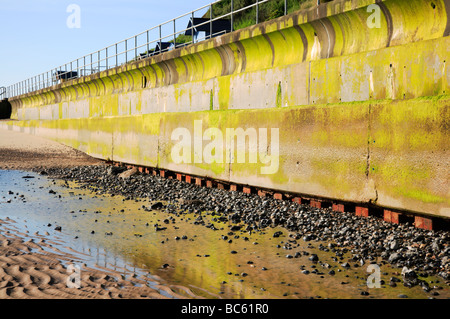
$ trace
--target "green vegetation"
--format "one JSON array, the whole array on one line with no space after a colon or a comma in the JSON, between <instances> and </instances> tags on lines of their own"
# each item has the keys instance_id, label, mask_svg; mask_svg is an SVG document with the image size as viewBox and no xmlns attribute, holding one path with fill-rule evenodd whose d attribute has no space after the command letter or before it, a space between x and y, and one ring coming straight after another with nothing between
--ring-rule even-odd
<instances>
[{"instance_id":1,"label":"green vegetation","mask_svg":"<svg viewBox=\"0 0 450 319\"><path fill-rule=\"evenodd\" d=\"M268 21L284 15L285 7L284 9L285 0L274 0L258 5L258 23ZM234 30L240 29L256 24L256 6L251 8L234 14L233 17ZM288 14L298 10L307 9L312 7L317 4L317 0L287 0L287 12ZM224 0L213 5L212 9L213 13L213 17L218 17L230 13L231 9L231 0ZM234 11L256 3L256 0L233 0L233 7ZM204 15L205 19L210 17L210 10Z\"/></svg>"}]
</instances>

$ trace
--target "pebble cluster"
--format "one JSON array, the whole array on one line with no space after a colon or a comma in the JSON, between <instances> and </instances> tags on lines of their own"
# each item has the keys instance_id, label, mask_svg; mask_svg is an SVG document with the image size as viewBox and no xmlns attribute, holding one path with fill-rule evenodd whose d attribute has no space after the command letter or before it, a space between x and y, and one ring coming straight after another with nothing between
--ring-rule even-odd
<instances>
[{"instance_id":1,"label":"pebble cluster","mask_svg":"<svg viewBox=\"0 0 450 319\"><path fill-rule=\"evenodd\" d=\"M233 229L251 232L261 231L268 227L281 226L288 230L294 240L325 242L318 247L322 250L334 252L338 258L344 253L351 253L351 261L359 264L372 263L381 258L384 263L389 263L395 267L403 268L402 278L404 286L411 287L419 285L426 291L430 290L429 285L418 277L437 275L450 282L450 234L449 230L430 231L416 228L409 223L401 224L389 223L375 217L362 217L349 213L334 212L330 209L320 209L298 204L291 201L281 200L233 191L202 187L172 179L139 173L135 170L127 170L123 167L103 165L69 168L54 168L37 171L51 177L82 182L84 186L98 193L107 193L113 195L122 195L129 199L146 198L154 203L146 210L163 209L168 213L179 214L183 212L198 213L196 223L216 230L214 222L203 222L201 212L213 212L216 222L231 222L235 225ZM394 277L388 285L395 286L400 280ZM308 259L317 261L318 257L313 254ZM350 267L349 263L342 263L342 267ZM275 232L274 237L281 235ZM286 258L296 258L290 255Z\"/></svg>"}]
</instances>

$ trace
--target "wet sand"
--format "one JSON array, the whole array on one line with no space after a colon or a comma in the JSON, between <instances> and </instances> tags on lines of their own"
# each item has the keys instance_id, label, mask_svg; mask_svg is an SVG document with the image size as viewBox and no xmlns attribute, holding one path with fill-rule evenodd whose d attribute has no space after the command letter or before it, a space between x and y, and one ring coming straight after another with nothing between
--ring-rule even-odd
<instances>
[{"instance_id":1,"label":"wet sand","mask_svg":"<svg viewBox=\"0 0 450 319\"><path fill-rule=\"evenodd\" d=\"M76 281L77 273L69 266L78 258L67 252L63 252L50 243L52 239L45 235L35 235L33 239L27 234L22 233L15 228L13 220L0 220L0 299L12 298L17 299L29 298L46 299L104 299L127 298L131 299L146 298L159 299L182 298L186 296L195 297L187 288L155 284L155 278L136 278L132 275L124 280L122 273L115 272L110 269L101 270L90 268L81 268L80 273L80 282ZM83 165L100 165L104 163L81 152L55 142L27 134L0 129L0 170L21 170L25 171L39 168L68 167ZM147 286L148 280L152 281L154 289ZM177 294L174 290L184 291L184 295ZM73 278L73 285L67 282L68 278Z\"/></svg>"},{"instance_id":2,"label":"wet sand","mask_svg":"<svg viewBox=\"0 0 450 319\"><path fill-rule=\"evenodd\" d=\"M101 165L103 162L72 148L47 139L23 133L0 129L0 169L9 170L28 170L41 168L58 167L69 167L83 165Z\"/></svg>"},{"instance_id":3,"label":"wet sand","mask_svg":"<svg viewBox=\"0 0 450 319\"><path fill-rule=\"evenodd\" d=\"M31 298L44 299L139 299L143 298L158 299L186 298L174 292L173 289L183 289L179 287L171 287L158 284L153 276L149 278L142 277L137 278L132 274L130 279L123 279L123 273L115 272L108 269L104 271L87 267L77 269L74 265L80 265L78 258L57 248L46 235L35 234L32 239L24 240L24 236L29 235L21 233L15 229L13 220L0 220L0 299L27 299ZM150 288L147 284L150 280L157 289ZM191 293L187 288L185 293ZM159 292L165 291L164 295Z\"/></svg>"}]
</instances>

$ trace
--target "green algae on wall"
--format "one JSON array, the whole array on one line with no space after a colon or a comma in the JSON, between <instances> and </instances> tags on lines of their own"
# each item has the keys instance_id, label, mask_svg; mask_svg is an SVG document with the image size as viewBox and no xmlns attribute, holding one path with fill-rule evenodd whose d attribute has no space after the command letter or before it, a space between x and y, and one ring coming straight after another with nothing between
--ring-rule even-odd
<instances>
[{"instance_id":1,"label":"green algae on wall","mask_svg":"<svg viewBox=\"0 0 450 319\"><path fill-rule=\"evenodd\" d=\"M330 2L307 12L297 12L281 18L146 59L11 99L12 117L21 121L2 123L2 127L19 128L30 133L52 138L97 157L136 164L153 166L240 183L345 200L369 202L431 214L449 216L448 163L449 119L448 31L449 7L444 0L427 1L417 0L356 1L343 0ZM192 136L194 121L202 121L205 130L214 127L225 133L227 128L247 130L279 129L279 148L278 171L269 175L260 174L265 163L174 163L170 150L177 144L170 137L176 128L186 128ZM369 28L367 6L376 3L381 9L380 28ZM244 155L246 160L258 158L259 152L250 149ZM224 149L224 157L230 156L231 150Z\"/></svg>"},{"instance_id":2,"label":"green algae on wall","mask_svg":"<svg viewBox=\"0 0 450 319\"><path fill-rule=\"evenodd\" d=\"M442 161L446 156L449 137L448 126L448 107L450 100L448 95L434 98L397 101L385 100L324 105L254 110L232 110L174 113L161 113L136 116L45 121L11 121L1 125L12 127L21 127L26 131L54 139L82 150L97 157L114 159L136 164L153 166L240 183L345 200L358 201L364 198L382 205L433 214L448 216L447 209L449 203L447 181L448 164ZM193 135L194 121L202 121L202 133L209 128L217 128L224 132L229 128L279 128L279 168L276 173L265 176L260 173L264 163L206 163L176 164L171 157L171 150L176 142L170 139L174 128L185 127ZM432 137L435 143L427 143L419 148L409 141L419 135ZM248 149L245 157L247 161L253 154ZM367 193L367 187L376 187Z\"/></svg>"}]
</instances>

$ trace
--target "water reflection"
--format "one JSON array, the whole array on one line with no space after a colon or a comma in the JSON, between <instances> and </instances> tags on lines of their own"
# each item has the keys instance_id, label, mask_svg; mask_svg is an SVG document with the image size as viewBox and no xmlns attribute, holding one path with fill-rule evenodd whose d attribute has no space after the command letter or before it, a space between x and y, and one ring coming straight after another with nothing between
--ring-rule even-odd
<instances>
[{"instance_id":1,"label":"water reflection","mask_svg":"<svg viewBox=\"0 0 450 319\"><path fill-rule=\"evenodd\" d=\"M73 254L89 267L113 270L128 276L132 274L148 279L148 285L153 286L160 277L175 285L189 287L195 294L211 298L221 297L230 298L361 298L360 292L367 289L365 280L368 275L363 267L339 271L341 262L332 261L332 255L317 250L318 242L310 246L301 240L292 243L293 251L276 247L290 240L287 230L278 228L267 229L265 233L252 233L230 232L229 224L214 222L213 216L203 213L203 218L207 223L212 222L218 230L193 224L197 216L187 214L173 215L168 224L163 221L170 216L162 211L145 211L142 206L150 206L147 200L126 200L119 196L100 195L91 193L81 188L77 184L51 180L35 174L15 171L0 171L0 219L8 217L18 222L14 225L29 238L42 234L59 249ZM396 289L388 287L370 290L370 297L381 298L396 298L401 292L411 297L428 298L419 287L408 289L399 285ZM318 254L322 263L328 263L337 273L333 276L327 274L329 270L320 264L308 260L308 256L302 255L298 258L285 258L289 254L293 255L298 251ZM302 269L315 270L316 274L302 275ZM163 231L155 231L155 223L168 228ZM395 270L385 265L383 271L391 275ZM272 236L277 231L282 231L283 235L277 239ZM448 296L447 288L440 296ZM56 226L61 227L61 231L55 231ZM229 237L225 241L222 236Z\"/></svg>"}]
</instances>

